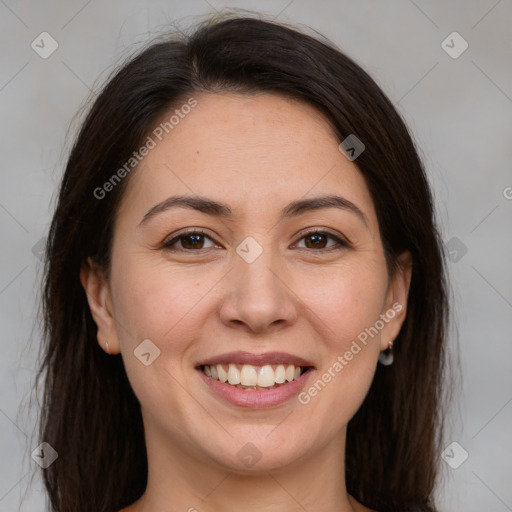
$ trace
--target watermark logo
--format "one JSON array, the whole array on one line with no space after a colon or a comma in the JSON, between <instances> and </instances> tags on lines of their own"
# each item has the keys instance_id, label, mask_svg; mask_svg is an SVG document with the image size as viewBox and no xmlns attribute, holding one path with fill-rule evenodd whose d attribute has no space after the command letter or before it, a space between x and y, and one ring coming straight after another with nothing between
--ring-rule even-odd
<instances>
[{"instance_id":1,"label":"watermark logo","mask_svg":"<svg viewBox=\"0 0 512 512\"><path fill-rule=\"evenodd\" d=\"M237 246L236 250L237 254L249 264L253 262L262 254L263 250L262 246L252 237L248 236Z\"/></svg>"},{"instance_id":2,"label":"watermark logo","mask_svg":"<svg viewBox=\"0 0 512 512\"><path fill-rule=\"evenodd\" d=\"M58 453L49 443L43 442L35 449L33 451L31 455L32 458L41 468L46 469L58 458Z\"/></svg>"},{"instance_id":3,"label":"watermark logo","mask_svg":"<svg viewBox=\"0 0 512 512\"><path fill-rule=\"evenodd\" d=\"M442 41L441 46L444 51L453 59L459 58L467 49L469 45L468 42L457 32L455 31L451 33Z\"/></svg>"},{"instance_id":4,"label":"watermark logo","mask_svg":"<svg viewBox=\"0 0 512 512\"><path fill-rule=\"evenodd\" d=\"M43 59L47 59L56 51L58 47L58 43L49 33L44 31L40 34L33 40L31 44L31 48Z\"/></svg>"},{"instance_id":5,"label":"watermark logo","mask_svg":"<svg viewBox=\"0 0 512 512\"><path fill-rule=\"evenodd\" d=\"M459 262L468 252L468 248L460 239L456 237L452 237L446 244L446 248L448 251L448 256L449 260L455 263Z\"/></svg>"},{"instance_id":6,"label":"watermark logo","mask_svg":"<svg viewBox=\"0 0 512 512\"><path fill-rule=\"evenodd\" d=\"M355 134L351 134L343 140L339 145L339 149L345 156L348 160L352 161L356 160L359 155L365 150L365 145Z\"/></svg>"},{"instance_id":7,"label":"watermark logo","mask_svg":"<svg viewBox=\"0 0 512 512\"><path fill-rule=\"evenodd\" d=\"M456 469L462 465L466 461L469 456L468 452L458 443L454 441L442 452L441 457L452 469Z\"/></svg>"},{"instance_id":8,"label":"watermark logo","mask_svg":"<svg viewBox=\"0 0 512 512\"><path fill-rule=\"evenodd\" d=\"M32 253L41 261L45 260L44 259L47 242L47 237L42 237L32 248Z\"/></svg>"},{"instance_id":9,"label":"watermark logo","mask_svg":"<svg viewBox=\"0 0 512 512\"><path fill-rule=\"evenodd\" d=\"M253 467L262 457L261 451L252 443L248 442L238 451L237 456L244 465L249 468Z\"/></svg>"},{"instance_id":10,"label":"watermark logo","mask_svg":"<svg viewBox=\"0 0 512 512\"><path fill-rule=\"evenodd\" d=\"M159 357L161 352L159 348L149 339L145 339L136 347L134 351L134 355L146 366L150 365Z\"/></svg>"}]
</instances>

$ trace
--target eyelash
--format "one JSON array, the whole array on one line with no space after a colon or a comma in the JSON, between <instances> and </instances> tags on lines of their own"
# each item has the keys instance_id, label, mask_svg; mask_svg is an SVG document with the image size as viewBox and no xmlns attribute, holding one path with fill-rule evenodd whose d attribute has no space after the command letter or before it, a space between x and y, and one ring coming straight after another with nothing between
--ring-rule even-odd
<instances>
[{"instance_id":1,"label":"eyelash","mask_svg":"<svg viewBox=\"0 0 512 512\"><path fill-rule=\"evenodd\" d=\"M196 250L190 249L178 249L171 247L174 245L181 239L193 235L201 235L206 237L215 242L207 233L199 229L194 229L189 231L183 232L172 238L171 240L164 242L161 248L171 252L199 252L210 249L209 248ZM327 231L317 230L313 230L308 232L303 233L299 241L311 235L324 235L336 241L339 247L333 247L322 249L299 248L315 252L329 252L334 250L338 250L349 247L349 244L345 241L337 236Z\"/></svg>"}]
</instances>

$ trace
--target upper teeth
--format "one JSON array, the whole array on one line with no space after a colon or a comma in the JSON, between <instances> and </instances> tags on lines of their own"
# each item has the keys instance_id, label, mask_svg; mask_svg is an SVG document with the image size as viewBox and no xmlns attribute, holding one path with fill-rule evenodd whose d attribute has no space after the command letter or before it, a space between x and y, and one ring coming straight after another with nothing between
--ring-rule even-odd
<instances>
[{"instance_id":1,"label":"upper teeth","mask_svg":"<svg viewBox=\"0 0 512 512\"><path fill-rule=\"evenodd\" d=\"M286 381L290 382L300 377L301 373L301 367L290 364L286 366L282 364L276 366L266 365L260 367L246 364L242 366L230 363L226 372L225 366L221 364L213 365L203 365L203 371L206 375L224 383L227 382L233 385L271 387L277 384L281 384Z\"/></svg>"}]
</instances>

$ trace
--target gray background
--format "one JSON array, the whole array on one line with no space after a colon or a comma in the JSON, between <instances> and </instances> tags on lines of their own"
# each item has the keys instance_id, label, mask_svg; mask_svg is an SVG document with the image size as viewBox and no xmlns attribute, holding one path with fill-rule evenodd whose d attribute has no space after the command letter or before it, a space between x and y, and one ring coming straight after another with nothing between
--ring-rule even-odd
<instances>
[{"instance_id":1,"label":"gray background","mask_svg":"<svg viewBox=\"0 0 512 512\"><path fill-rule=\"evenodd\" d=\"M312 27L328 37L369 72L391 98L408 123L421 150L434 190L443 238L451 255L450 269L455 321L449 346L454 350L459 342L462 379L450 419L447 445L454 441L441 462L445 482L438 492L442 511L489 512L512 511L512 343L512 229L512 117L512 0L450 1L316 1L296 0L229 2L217 0L121 2L73 1L22 2L0 0L1 52L0 74L1 146L0 220L2 245L0 271L0 312L2 336L0 423L0 511L24 510L34 512L44 511L42 488L31 453L35 449L34 411L30 412L29 403L40 332L35 322L41 264L37 256L38 244L47 230L65 158L80 118L74 116L94 89L122 58L172 23L183 29L215 10L237 7L272 14L279 21ZM45 60L30 47L44 30L58 42L58 49ZM456 59L447 54L441 43L456 30L470 46ZM457 53L462 48L460 40L450 38L445 42ZM470 456L461 464L465 451Z\"/></svg>"}]
</instances>

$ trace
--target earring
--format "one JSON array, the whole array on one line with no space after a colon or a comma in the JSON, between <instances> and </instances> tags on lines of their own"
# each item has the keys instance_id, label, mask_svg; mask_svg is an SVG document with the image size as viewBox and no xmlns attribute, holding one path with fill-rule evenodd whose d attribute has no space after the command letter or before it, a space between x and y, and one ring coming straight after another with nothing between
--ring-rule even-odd
<instances>
[{"instance_id":1,"label":"earring","mask_svg":"<svg viewBox=\"0 0 512 512\"><path fill-rule=\"evenodd\" d=\"M385 350L380 352L379 357L379 361L382 365L387 366L389 366L393 364L394 357L393 354L392 350L393 346L393 340L391 340L388 345L388 349Z\"/></svg>"},{"instance_id":2,"label":"earring","mask_svg":"<svg viewBox=\"0 0 512 512\"><path fill-rule=\"evenodd\" d=\"M109 349L109 345L107 340L106 345L107 354L108 352L110 355Z\"/></svg>"}]
</instances>

